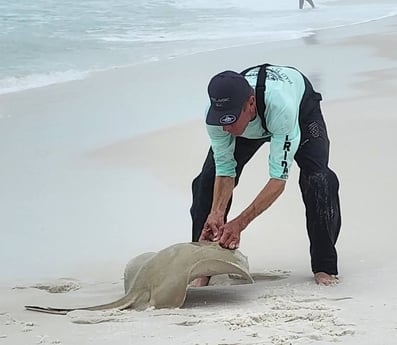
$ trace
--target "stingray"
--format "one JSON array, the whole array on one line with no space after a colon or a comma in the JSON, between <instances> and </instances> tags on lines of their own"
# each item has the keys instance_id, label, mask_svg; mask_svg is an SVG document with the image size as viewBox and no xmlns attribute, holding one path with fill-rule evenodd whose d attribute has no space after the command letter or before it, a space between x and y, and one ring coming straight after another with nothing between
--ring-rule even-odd
<instances>
[{"instance_id":1,"label":"stingray","mask_svg":"<svg viewBox=\"0 0 397 345\"><path fill-rule=\"evenodd\" d=\"M124 283L125 295L114 302L87 307L65 308L44 307L29 305L24 307L29 310L64 315L73 310L98 310L117 309L121 310L128 309L143 310L149 307L160 308L177 308L182 306L185 300L188 286L191 281L201 276L214 276L224 274L230 274L239 276L250 283L255 282L249 272L247 258L238 250L223 249L218 243L204 241L202 242L178 243L157 252L144 253L132 259L127 265L124 272Z\"/></svg>"}]
</instances>

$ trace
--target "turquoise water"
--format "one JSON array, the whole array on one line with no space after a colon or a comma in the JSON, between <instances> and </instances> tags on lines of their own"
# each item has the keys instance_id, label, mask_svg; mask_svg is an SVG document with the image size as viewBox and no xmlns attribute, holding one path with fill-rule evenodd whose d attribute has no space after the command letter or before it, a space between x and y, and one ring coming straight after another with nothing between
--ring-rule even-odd
<instances>
[{"instance_id":1,"label":"turquoise water","mask_svg":"<svg viewBox=\"0 0 397 345\"><path fill-rule=\"evenodd\" d=\"M176 0L172 1L158 0L91 0L87 1L71 0L60 1L48 0L33 1L29 0L0 0L0 94L71 80L83 78L93 71L163 59L196 52L260 42L287 40L309 36L315 30L354 24L377 19L397 13L396 1L385 0L374 3L355 1L316 0L317 9L313 10L306 4L304 11L298 9L298 1L247 0L243 2L234 0Z\"/></svg>"}]
</instances>

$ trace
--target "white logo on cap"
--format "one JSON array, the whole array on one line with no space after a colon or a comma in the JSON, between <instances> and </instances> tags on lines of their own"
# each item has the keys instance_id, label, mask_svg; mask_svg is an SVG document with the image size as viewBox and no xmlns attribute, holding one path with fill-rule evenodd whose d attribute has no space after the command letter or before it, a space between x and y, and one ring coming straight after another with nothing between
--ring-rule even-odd
<instances>
[{"instance_id":1,"label":"white logo on cap","mask_svg":"<svg viewBox=\"0 0 397 345\"><path fill-rule=\"evenodd\" d=\"M229 97L221 98L217 98L211 97L211 101L219 103L227 102L231 100L231 98Z\"/></svg>"},{"instance_id":2,"label":"white logo on cap","mask_svg":"<svg viewBox=\"0 0 397 345\"><path fill-rule=\"evenodd\" d=\"M227 115L223 115L220 119L220 123L223 124L227 125L232 123L236 121L236 116L231 114L225 114Z\"/></svg>"},{"instance_id":3,"label":"white logo on cap","mask_svg":"<svg viewBox=\"0 0 397 345\"><path fill-rule=\"evenodd\" d=\"M215 106L217 108L223 108L226 104L227 103L231 101L232 100L228 97L224 98L215 98L211 97L211 101L213 102L213 106Z\"/></svg>"}]
</instances>

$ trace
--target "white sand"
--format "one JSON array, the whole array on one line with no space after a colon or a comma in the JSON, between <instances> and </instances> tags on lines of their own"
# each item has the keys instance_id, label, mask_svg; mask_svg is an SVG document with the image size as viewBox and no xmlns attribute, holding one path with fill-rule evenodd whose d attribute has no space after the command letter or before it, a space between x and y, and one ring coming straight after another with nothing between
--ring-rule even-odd
<instances>
[{"instance_id":1,"label":"white sand","mask_svg":"<svg viewBox=\"0 0 397 345\"><path fill-rule=\"evenodd\" d=\"M397 272L395 249L397 222L394 214L396 189L395 174L396 163L394 132L397 127L396 108L397 66L395 17L386 21L368 24L352 30L366 32L350 38L350 29L319 33L316 41L230 49L98 74L87 80L0 96L0 151L2 159L1 199L2 209L0 256L0 345L29 344L273 344L394 344L397 336L397 295L395 291ZM205 89L209 76L221 69L240 68L265 61L295 65L311 77L324 97L323 108L331 140L331 165L340 178L343 228L338 242L340 265L340 285L333 287L319 287L314 284L310 270L304 211L297 183L298 171L296 167L283 195L271 209L255 221L242 235L241 251L248 256L252 271L266 274L253 285L223 286L190 289L184 308L168 310L85 312L77 311L63 317L25 311L22 305L81 306L111 301L123 294L123 267L132 256L166 247L171 244L190 240L190 181L199 171L208 147L201 116L206 103ZM247 167L236 193L232 215L248 204L267 179L266 146ZM174 119L175 126L161 130L170 118Z\"/></svg>"}]
</instances>

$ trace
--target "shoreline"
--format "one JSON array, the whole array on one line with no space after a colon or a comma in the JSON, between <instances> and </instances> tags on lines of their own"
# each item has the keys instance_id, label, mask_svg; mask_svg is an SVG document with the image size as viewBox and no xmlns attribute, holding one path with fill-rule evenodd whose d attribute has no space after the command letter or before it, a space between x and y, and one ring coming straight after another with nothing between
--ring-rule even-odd
<instances>
[{"instance_id":1,"label":"shoreline","mask_svg":"<svg viewBox=\"0 0 397 345\"><path fill-rule=\"evenodd\" d=\"M144 68L153 64L160 64L169 61L188 58L204 54L212 53L216 54L217 52L221 53L236 49L250 48L269 46L276 50L283 49L289 49L296 46L316 44L317 35L324 36L320 39L340 40L338 39L343 38L362 36L369 34L374 34L374 25L378 30L375 34L387 31L388 24L392 26L397 17L397 13L392 13L379 18L361 22L353 23L348 25L338 26L316 29L306 29L310 34L306 37L293 38L280 41L265 41L257 43L243 44L216 49L212 49L179 55L158 60L148 61L143 61L135 64L131 64L109 67L96 70L80 71L78 73L80 77L38 86L29 87L18 90L3 92L0 91L0 100L4 96L26 92L39 89L55 87L66 84L73 83L92 78L94 78L98 75L111 73L119 70L126 71L140 67ZM55 72L59 74L64 72Z\"/></svg>"},{"instance_id":2,"label":"shoreline","mask_svg":"<svg viewBox=\"0 0 397 345\"><path fill-rule=\"evenodd\" d=\"M340 100L363 96L363 90L359 85L361 76L371 70L376 71L393 67L394 63L390 55L392 51L372 54L373 49L383 49L379 37L388 40L388 32L395 32L393 19L363 24L364 31L358 28L354 33L343 28L320 34L308 40L298 40L283 42L273 45L257 45L224 49L157 62L149 62L138 66L126 67L98 73L85 79L0 95L0 121L4 124L19 117L35 113L41 113L48 117L58 110L46 105L48 99L61 101L62 97L70 103L68 112L80 113L84 106L87 113L100 111L101 115L98 119L101 133L100 138L93 138L87 142L87 149L108 145L115 141L153 132L162 128L184 123L201 118L207 100L206 89L209 78L220 70L226 69L243 70L246 66L266 62L278 64L293 65L299 69L311 79L317 91L321 92L326 101ZM135 81L142 81L151 92L155 92L158 99L151 105L154 121L147 121L134 116L147 111L143 105L133 101L149 99L147 93ZM192 99L186 100L178 97L178 93L183 94L185 81L188 81ZM168 95L164 94L162 85L159 89L157 80L167 81L166 89L174 90ZM116 112L113 123L105 118L105 112ZM113 129L113 133L119 133L115 138L108 137L108 129ZM202 72L198 74L191 70L191 66L199 66ZM195 83L190 83L190 75L194 75ZM128 125L132 120L136 120L134 127ZM358 56L362 57L358 65L355 61ZM187 109L184 113L173 109ZM228 56L227 64L222 56ZM123 121L127 126L118 126ZM344 48L336 50L336 45ZM171 116L161 116L162 112ZM372 60L377 58L377 64ZM117 94L113 91L117 87ZM364 32L375 31L369 34Z\"/></svg>"}]
</instances>

